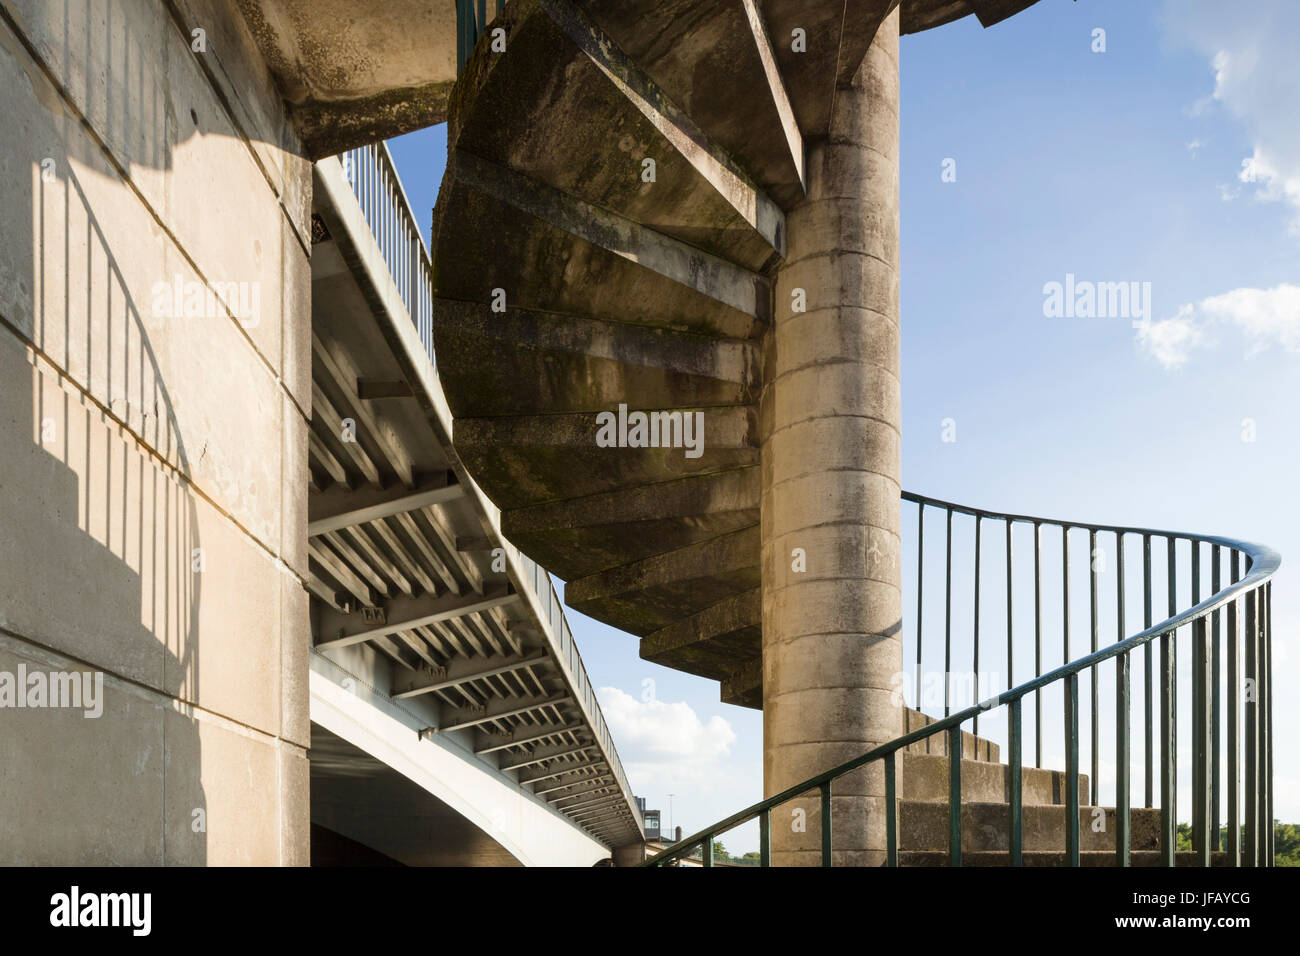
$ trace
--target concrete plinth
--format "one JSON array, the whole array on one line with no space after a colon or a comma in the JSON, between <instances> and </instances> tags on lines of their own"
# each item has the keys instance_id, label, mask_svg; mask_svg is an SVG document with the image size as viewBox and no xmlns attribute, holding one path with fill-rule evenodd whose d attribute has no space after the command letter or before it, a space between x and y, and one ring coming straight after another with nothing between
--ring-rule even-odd
<instances>
[{"instance_id":1,"label":"concrete plinth","mask_svg":"<svg viewBox=\"0 0 1300 956\"><path fill-rule=\"evenodd\" d=\"M807 199L787 214L788 254L777 278L773 327L765 344L766 384L761 403L762 618L765 794L771 795L903 733L902 704L893 694L895 675L901 670L899 533L900 477L898 106L898 12L887 17L854 79L836 90L828 139L809 144ZM837 780L833 791L834 865L877 865L884 859L883 764ZM820 864L820 802L816 794L776 809L771 820L772 861L778 865Z\"/></svg>"}]
</instances>

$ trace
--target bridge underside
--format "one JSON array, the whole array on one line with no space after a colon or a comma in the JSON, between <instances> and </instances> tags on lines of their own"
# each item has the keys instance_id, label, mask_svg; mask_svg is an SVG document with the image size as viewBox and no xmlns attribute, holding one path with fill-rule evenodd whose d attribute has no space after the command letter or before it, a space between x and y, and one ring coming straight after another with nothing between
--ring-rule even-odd
<instances>
[{"instance_id":1,"label":"bridge underside","mask_svg":"<svg viewBox=\"0 0 1300 956\"><path fill-rule=\"evenodd\" d=\"M521 862L491 836L434 795L378 759L317 725L313 725L311 741L311 816L313 827L313 865L355 865L374 861L373 854L407 866L518 866ZM344 841L329 839L329 833L344 837Z\"/></svg>"}]
</instances>

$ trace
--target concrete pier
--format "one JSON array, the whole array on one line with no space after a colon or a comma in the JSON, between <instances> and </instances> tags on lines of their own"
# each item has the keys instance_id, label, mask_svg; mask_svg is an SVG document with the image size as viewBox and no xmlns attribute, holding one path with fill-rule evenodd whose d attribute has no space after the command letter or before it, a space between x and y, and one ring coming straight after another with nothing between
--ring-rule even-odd
<instances>
[{"instance_id":1,"label":"concrete pier","mask_svg":"<svg viewBox=\"0 0 1300 956\"><path fill-rule=\"evenodd\" d=\"M894 675L901 671L899 534L900 428L898 116L898 12L883 23L855 77L835 90L828 138L809 144L808 197L787 213L788 253L776 279L773 326L764 344L766 374L760 409L762 630L765 794L772 795L902 733L902 702L892 694ZM884 859L883 766L877 765L835 782L833 858L834 865L878 865ZM820 864L820 803L816 794L780 807L772 817L773 863L780 865Z\"/></svg>"}]
</instances>

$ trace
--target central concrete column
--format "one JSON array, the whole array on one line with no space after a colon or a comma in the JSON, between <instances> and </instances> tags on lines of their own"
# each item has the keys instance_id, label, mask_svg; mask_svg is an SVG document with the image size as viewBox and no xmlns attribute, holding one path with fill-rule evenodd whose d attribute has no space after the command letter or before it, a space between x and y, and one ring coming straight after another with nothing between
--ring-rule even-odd
<instances>
[{"instance_id":1,"label":"central concrete column","mask_svg":"<svg viewBox=\"0 0 1300 956\"><path fill-rule=\"evenodd\" d=\"M766 384L761 404L764 787L769 796L903 733L901 699L894 697L895 675L901 671L899 526L900 522L900 423L898 127L898 11L883 24L853 82L836 90L828 140L809 146L808 198L787 215L788 254L777 278L773 328L765 344ZM879 763L836 781L833 792L833 864L880 865L885 853L884 770ZM774 811L771 832L774 864L820 864L820 803L816 794Z\"/></svg>"}]
</instances>

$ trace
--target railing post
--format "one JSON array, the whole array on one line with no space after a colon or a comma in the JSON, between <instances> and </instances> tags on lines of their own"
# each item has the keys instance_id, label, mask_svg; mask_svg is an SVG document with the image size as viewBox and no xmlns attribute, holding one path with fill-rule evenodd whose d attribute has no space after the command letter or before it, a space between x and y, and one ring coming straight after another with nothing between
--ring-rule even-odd
<instances>
[{"instance_id":1,"label":"railing post","mask_svg":"<svg viewBox=\"0 0 1300 956\"><path fill-rule=\"evenodd\" d=\"M1022 698L1016 698L1010 702L1009 753L1009 802L1010 828L1009 835L1010 865L1016 867L1023 865L1023 821L1022 788L1023 767L1022 754Z\"/></svg>"},{"instance_id":2,"label":"railing post","mask_svg":"<svg viewBox=\"0 0 1300 956\"><path fill-rule=\"evenodd\" d=\"M709 834L701 844L702 866L708 868L713 867L713 835Z\"/></svg>"},{"instance_id":3,"label":"railing post","mask_svg":"<svg viewBox=\"0 0 1300 956\"><path fill-rule=\"evenodd\" d=\"M1209 675L1207 619L1203 616L1194 621L1193 644L1193 757L1195 761L1192 792L1194 802L1193 815L1193 847L1198 855L1198 863L1209 867L1211 860L1211 836L1209 828L1210 808L1209 778L1210 774L1209 725L1209 700L1206 691Z\"/></svg>"},{"instance_id":4,"label":"railing post","mask_svg":"<svg viewBox=\"0 0 1300 956\"><path fill-rule=\"evenodd\" d=\"M763 810L759 817L760 831L759 849L760 859L760 867L771 867L770 810Z\"/></svg>"},{"instance_id":5,"label":"railing post","mask_svg":"<svg viewBox=\"0 0 1300 956\"><path fill-rule=\"evenodd\" d=\"M1265 865L1272 867L1275 861L1274 837L1275 837L1273 794L1273 726L1272 717L1273 697L1272 693L1271 598L1272 581L1267 581L1264 586L1265 611L1263 620L1264 678L1266 689L1264 716L1266 729L1265 738L1265 796L1267 808L1266 819L1267 833Z\"/></svg>"},{"instance_id":6,"label":"railing post","mask_svg":"<svg viewBox=\"0 0 1300 956\"><path fill-rule=\"evenodd\" d=\"M1175 793L1176 787L1176 752L1173 731L1175 721L1174 702L1174 632L1170 631L1160 636L1160 739L1161 749L1160 788L1160 835L1161 865L1167 867L1175 865L1176 841Z\"/></svg>"},{"instance_id":7,"label":"railing post","mask_svg":"<svg viewBox=\"0 0 1300 956\"><path fill-rule=\"evenodd\" d=\"M1079 848L1080 803L1079 798L1079 725L1078 702L1078 673L1070 673L1066 679L1065 710L1066 760L1066 866L1078 867L1080 863Z\"/></svg>"},{"instance_id":8,"label":"railing post","mask_svg":"<svg viewBox=\"0 0 1300 956\"><path fill-rule=\"evenodd\" d=\"M921 710L923 629L923 593L924 571L924 502L918 502L918 570L917 574L916 657L915 690L914 706L917 710Z\"/></svg>"},{"instance_id":9,"label":"railing post","mask_svg":"<svg viewBox=\"0 0 1300 956\"><path fill-rule=\"evenodd\" d=\"M950 716L951 651L951 624L952 618L951 609L952 587L952 508L947 508L946 513L946 580L945 603L945 647L944 670L944 717Z\"/></svg>"},{"instance_id":10,"label":"railing post","mask_svg":"<svg viewBox=\"0 0 1300 956\"><path fill-rule=\"evenodd\" d=\"M1258 679L1257 591L1251 590L1245 596L1245 692L1244 706L1245 728L1245 856L1249 866L1258 866L1261 858L1259 834L1258 701Z\"/></svg>"},{"instance_id":11,"label":"railing post","mask_svg":"<svg viewBox=\"0 0 1300 956\"><path fill-rule=\"evenodd\" d=\"M820 786L821 826L821 845L822 867L832 867L832 816L831 793L831 782L827 781Z\"/></svg>"},{"instance_id":12,"label":"railing post","mask_svg":"<svg viewBox=\"0 0 1300 956\"><path fill-rule=\"evenodd\" d=\"M1144 706L1144 726L1145 808L1154 807L1154 752L1153 741L1154 711L1153 704L1155 688L1152 641L1144 644L1144 675L1145 683ZM1152 627L1152 586L1151 535L1143 533L1144 629Z\"/></svg>"},{"instance_id":13,"label":"railing post","mask_svg":"<svg viewBox=\"0 0 1300 956\"><path fill-rule=\"evenodd\" d=\"M1042 675L1042 622L1041 579L1041 523L1035 520L1034 525L1034 573L1035 595L1035 678ZM1042 768L1042 707L1041 688L1034 690L1035 710L1035 768Z\"/></svg>"},{"instance_id":14,"label":"railing post","mask_svg":"<svg viewBox=\"0 0 1300 956\"><path fill-rule=\"evenodd\" d=\"M958 867L962 866L962 808L961 797L962 732L959 725L948 730L949 786L949 861L951 866Z\"/></svg>"},{"instance_id":15,"label":"railing post","mask_svg":"<svg viewBox=\"0 0 1300 956\"><path fill-rule=\"evenodd\" d=\"M975 697L979 698L980 621L981 575L981 534L982 516L977 513L975 517L975 551L974 574L973 656ZM978 736L978 714L974 717L972 733ZM975 702L975 701L959 705L959 709Z\"/></svg>"},{"instance_id":16,"label":"railing post","mask_svg":"<svg viewBox=\"0 0 1300 956\"><path fill-rule=\"evenodd\" d=\"M1235 599L1228 605L1227 622L1228 639L1227 658L1227 681L1228 693L1227 716L1227 767L1228 789L1227 849L1230 866L1237 867L1241 865L1240 770L1240 713L1241 709L1240 690L1241 683L1240 664L1240 599ZM1231 555L1231 580L1234 585L1240 580L1240 553L1234 549Z\"/></svg>"},{"instance_id":17,"label":"railing post","mask_svg":"<svg viewBox=\"0 0 1300 956\"><path fill-rule=\"evenodd\" d=\"M1116 790L1116 860L1118 867L1130 866L1131 833L1130 820L1130 673L1129 656L1127 652L1116 658L1116 676L1117 680L1116 701L1116 761L1117 767Z\"/></svg>"},{"instance_id":18,"label":"railing post","mask_svg":"<svg viewBox=\"0 0 1300 956\"><path fill-rule=\"evenodd\" d=\"M898 752L889 755L885 760L885 788L886 836L886 866L898 867L897 824L897 813L896 770L895 763L900 757Z\"/></svg>"},{"instance_id":19,"label":"railing post","mask_svg":"<svg viewBox=\"0 0 1300 956\"><path fill-rule=\"evenodd\" d=\"M1015 687L1014 675L1013 626L1013 548L1012 521L1008 517L1005 522L1006 526L1006 595L1007 639L1007 672L1005 680L1005 688Z\"/></svg>"},{"instance_id":20,"label":"railing post","mask_svg":"<svg viewBox=\"0 0 1300 956\"><path fill-rule=\"evenodd\" d=\"M1223 850L1219 823L1221 815L1220 795L1221 791L1221 724L1220 720L1221 704L1221 625L1222 609L1213 611L1211 647L1211 717L1209 743L1211 758L1211 791L1210 828L1212 848L1215 852ZM1213 544L1212 549L1211 591L1216 594L1221 590L1222 548Z\"/></svg>"},{"instance_id":21,"label":"railing post","mask_svg":"<svg viewBox=\"0 0 1300 956\"><path fill-rule=\"evenodd\" d=\"M1092 668L1089 673L1090 701L1090 728L1091 806L1100 805L1099 714L1099 702L1098 669ZM1090 649L1094 654L1099 647L1098 588L1099 582L1097 562L1096 530L1089 529L1090 601Z\"/></svg>"},{"instance_id":22,"label":"railing post","mask_svg":"<svg viewBox=\"0 0 1300 956\"><path fill-rule=\"evenodd\" d=\"M1177 716L1178 712L1177 699L1177 648L1176 631L1170 635L1169 652L1171 656L1171 668L1172 676L1169 687L1170 703L1170 722L1169 731L1171 739L1171 750L1177 754ZM1177 581L1176 538L1171 536L1167 540L1168 569L1167 573L1168 595L1168 617L1173 618L1177 613ZM1176 821L1177 790L1176 783L1172 790L1172 801L1171 810Z\"/></svg>"}]
</instances>

